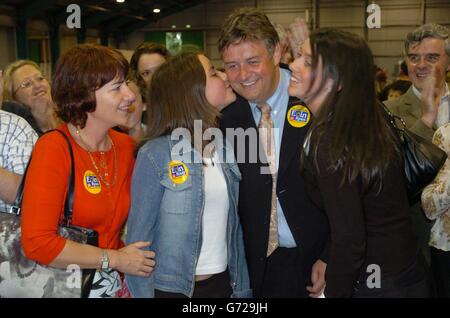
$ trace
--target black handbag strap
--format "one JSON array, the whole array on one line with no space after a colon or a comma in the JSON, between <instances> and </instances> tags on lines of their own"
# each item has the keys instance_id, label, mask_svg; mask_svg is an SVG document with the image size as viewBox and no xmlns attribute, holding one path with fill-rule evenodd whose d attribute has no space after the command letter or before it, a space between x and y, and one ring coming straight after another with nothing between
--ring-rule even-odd
<instances>
[{"instance_id":1,"label":"black handbag strap","mask_svg":"<svg viewBox=\"0 0 450 318\"><path fill-rule=\"evenodd\" d=\"M379 103L384 109L388 116L391 124L393 127L394 128L399 131L405 133L405 128L407 128L407 126L404 120L400 117L396 115L392 114L392 112L388 109L384 103L380 102ZM403 127L401 128L396 124L396 120L399 120L402 124Z\"/></svg>"},{"instance_id":2,"label":"black handbag strap","mask_svg":"<svg viewBox=\"0 0 450 318\"><path fill-rule=\"evenodd\" d=\"M69 226L71 222L73 214L74 196L75 184L74 171L74 160L73 151L69 139L63 131L56 129L45 132L48 133L55 131L59 132L64 138L67 143L71 160L71 169L69 177L68 187L68 191L64 205L64 215L61 224ZM16 198L9 211L9 213L19 215L21 214L21 208L23 197L23 190L29 166L31 162L31 155L30 157L21 182L19 186Z\"/></svg>"}]
</instances>

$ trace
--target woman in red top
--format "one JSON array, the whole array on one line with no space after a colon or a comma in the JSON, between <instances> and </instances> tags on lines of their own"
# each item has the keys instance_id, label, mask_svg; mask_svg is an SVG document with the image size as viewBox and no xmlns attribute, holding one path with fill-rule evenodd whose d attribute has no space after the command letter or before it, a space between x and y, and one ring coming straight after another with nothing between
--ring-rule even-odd
<instances>
[{"instance_id":1,"label":"woman in red top","mask_svg":"<svg viewBox=\"0 0 450 318\"><path fill-rule=\"evenodd\" d=\"M59 268L65 268L71 264L76 264L83 268L110 268L111 275L102 275L119 278L118 272L141 276L148 276L154 268L154 253L143 249L149 246L150 242L138 242L125 246L120 239L121 230L127 218L130 202L130 180L134 164L134 142L127 135L112 131L112 127L126 124L129 116L129 106L133 103L135 96L124 81L128 70L128 64L123 55L112 49L96 45L79 45L69 50L60 59L57 65L52 86L52 97L57 107L58 114L66 124L58 127L69 139L73 149L75 173L75 194L72 224L96 230L99 234L99 247L81 244L65 239L57 234L58 223L63 213L70 169L70 157L67 143L58 132L51 132L43 136L36 144L26 179L22 209L22 243L27 257L43 264ZM114 297L120 287L112 279L110 288L102 288L101 295ZM99 296L91 291L91 297ZM97 271L96 281L101 272Z\"/></svg>"}]
</instances>

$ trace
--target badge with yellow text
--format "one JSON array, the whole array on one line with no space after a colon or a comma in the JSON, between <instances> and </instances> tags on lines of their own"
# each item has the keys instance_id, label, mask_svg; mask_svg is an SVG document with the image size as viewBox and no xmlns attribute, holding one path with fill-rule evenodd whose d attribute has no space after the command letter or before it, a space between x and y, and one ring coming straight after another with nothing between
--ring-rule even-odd
<instances>
[{"instance_id":1,"label":"badge with yellow text","mask_svg":"<svg viewBox=\"0 0 450 318\"><path fill-rule=\"evenodd\" d=\"M311 118L310 112L307 107L300 105L295 105L290 108L287 114L287 119L291 126L298 128L304 127L310 120L310 116Z\"/></svg>"},{"instance_id":2,"label":"badge with yellow text","mask_svg":"<svg viewBox=\"0 0 450 318\"><path fill-rule=\"evenodd\" d=\"M83 183L87 191L92 194L97 194L101 192L101 186L100 182L98 178L92 171L88 170L84 173L83 182Z\"/></svg>"},{"instance_id":3,"label":"badge with yellow text","mask_svg":"<svg viewBox=\"0 0 450 318\"><path fill-rule=\"evenodd\" d=\"M189 173L187 166L183 163L184 162L172 160L169 164L169 178L176 184L182 184L188 179Z\"/></svg>"}]
</instances>

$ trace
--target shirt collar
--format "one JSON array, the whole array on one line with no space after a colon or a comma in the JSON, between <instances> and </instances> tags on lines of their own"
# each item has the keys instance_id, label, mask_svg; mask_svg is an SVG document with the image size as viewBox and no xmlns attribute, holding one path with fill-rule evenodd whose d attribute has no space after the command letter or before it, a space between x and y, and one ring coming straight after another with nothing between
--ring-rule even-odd
<instances>
[{"instance_id":1,"label":"shirt collar","mask_svg":"<svg viewBox=\"0 0 450 318\"><path fill-rule=\"evenodd\" d=\"M279 82L277 88L273 95L269 98L267 99L266 103L271 107L272 111L277 110L277 108L284 106L276 102L279 98L285 94L286 89L288 86L288 82L290 77L288 71L285 71L280 68L278 68L279 73L280 71ZM252 111L255 111L257 107L257 103L249 102L250 105L252 109Z\"/></svg>"},{"instance_id":2,"label":"shirt collar","mask_svg":"<svg viewBox=\"0 0 450 318\"><path fill-rule=\"evenodd\" d=\"M420 101L421 98L421 94L419 90L413 85L412 84L412 88L413 92ZM445 83L445 87L446 91L443 97L441 98L448 98L448 97L450 94L449 88L447 83Z\"/></svg>"}]
</instances>

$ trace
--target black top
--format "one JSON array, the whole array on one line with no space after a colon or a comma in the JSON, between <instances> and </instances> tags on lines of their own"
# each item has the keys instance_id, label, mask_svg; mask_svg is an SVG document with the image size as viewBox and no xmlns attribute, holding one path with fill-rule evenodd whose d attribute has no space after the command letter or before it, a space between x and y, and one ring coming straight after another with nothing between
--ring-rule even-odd
<instances>
[{"instance_id":1,"label":"black top","mask_svg":"<svg viewBox=\"0 0 450 318\"><path fill-rule=\"evenodd\" d=\"M340 188L342 171L333 172L327 169L330 161L328 152L323 149L329 149L327 142L323 142L319 145L318 158L319 173L314 173L313 167L309 161L305 166L304 175L307 185L307 190L310 197L328 216L331 234L330 252L326 274L326 282L325 297L351 297L358 279L370 275L373 271L367 272L367 265L376 264L380 266L381 274L381 279L398 274L413 263L417 254L417 241L413 234L410 216L410 210L400 160L392 161L384 178L382 188L379 193L377 188L369 189L366 193L362 193L361 179L357 180L351 184L345 184Z\"/></svg>"},{"instance_id":2,"label":"black top","mask_svg":"<svg viewBox=\"0 0 450 318\"><path fill-rule=\"evenodd\" d=\"M32 114L28 107L20 103L13 101L6 101L2 103L0 108L4 110L17 115L25 119L35 131L38 135L38 136L42 136L44 133L39 127Z\"/></svg>"}]
</instances>

